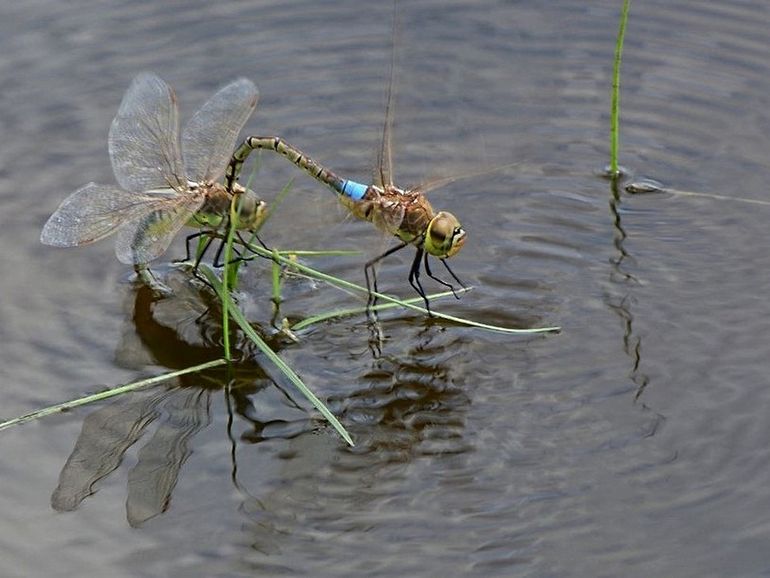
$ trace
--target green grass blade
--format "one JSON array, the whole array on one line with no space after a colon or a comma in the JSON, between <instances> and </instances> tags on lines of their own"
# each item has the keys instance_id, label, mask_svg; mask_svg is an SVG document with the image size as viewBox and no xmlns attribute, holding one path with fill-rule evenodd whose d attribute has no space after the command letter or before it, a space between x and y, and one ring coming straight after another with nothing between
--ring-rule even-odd
<instances>
[{"instance_id":1,"label":"green grass blade","mask_svg":"<svg viewBox=\"0 0 770 578\"><path fill-rule=\"evenodd\" d=\"M346 430L320 399L303 383L301 379L264 341L254 330L228 294L223 292L223 286L215 274L207 267L203 266L201 269L220 296L223 301L227 301L229 313L244 332L258 347L262 353L266 356L319 411L332 425L348 444L353 446L354 442Z\"/></svg>"},{"instance_id":2,"label":"green grass blade","mask_svg":"<svg viewBox=\"0 0 770 578\"><path fill-rule=\"evenodd\" d=\"M292 267L315 278L323 280L333 285L363 293L368 295L368 290L361 286L319 271L301 263L287 258L280 254L275 257L272 253L259 246L251 245L248 248L259 255L278 259L283 263ZM435 311L430 311L433 316L445 319L459 324L496 332L511 334L531 334L557 332L562 329L557 326L529 329L517 329L485 324L453 316ZM428 311L407 301L398 299L385 294L373 292L380 299L427 315Z\"/></svg>"},{"instance_id":3,"label":"green grass blade","mask_svg":"<svg viewBox=\"0 0 770 578\"><path fill-rule=\"evenodd\" d=\"M269 205L265 212L264 216L258 224L255 230L252 231L248 243L252 243L257 240L258 233L264 225L272 216L291 190L294 179L291 178ZM233 276L236 278L243 261L238 261L231 264L230 270L233 271ZM258 162L255 162L255 167L246 185L247 188L250 188L252 180L259 168Z\"/></svg>"},{"instance_id":4,"label":"green grass blade","mask_svg":"<svg viewBox=\"0 0 770 578\"><path fill-rule=\"evenodd\" d=\"M230 286L234 286L234 281L231 277L231 264L233 251L232 247L238 213L242 200L239 195L231 195L227 231L224 252L224 260L220 296L225 295L229 295ZM228 362L232 361L231 351L229 337L230 337L229 324L230 317L229 312L229 300L221 298L223 338L224 357Z\"/></svg>"},{"instance_id":5,"label":"green grass blade","mask_svg":"<svg viewBox=\"0 0 770 578\"><path fill-rule=\"evenodd\" d=\"M225 358L213 361L184 369L142 380L129 384L120 386L101 392L38 410L0 423L0 430L41 418L46 416L65 411L84 405L96 402L147 387L187 374L201 371L226 364Z\"/></svg>"},{"instance_id":6,"label":"green grass blade","mask_svg":"<svg viewBox=\"0 0 770 578\"><path fill-rule=\"evenodd\" d=\"M282 251L273 249L274 251L280 255L287 256L306 256L310 257L325 256L354 256L361 255L362 251L352 250L286 250Z\"/></svg>"},{"instance_id":7,"label":"green grass blade","mask_svg":"<svg viewBox=\"0 0 770 578\"><path fill-rule=\"evenodd\" d=\"M281 272L281 266L277 260L273 260L271 264L272 290L272 301L276 308L279 307L282 301L281 292L282 283ZM275 250L272 253L277 254Z\"/></svg>"},{"instance_id":8,"label":"green grass blade","mask_svg":"<svg viewBox=\"0 0 770 578\"><path fill-rule=\"evenodd\" d=\"M294 178L291 178L287 183L276 196L270 204L267 210L265 217L260 225L265 223L277 210L293 187Z\"/></svg>"},{"instance_id":9,"label":"green grass blade","mask_svg":"<svg viewBox=\"0 0 770 578\"><path fill-rule=\"evenodd\" d=\"M360 306L351 308L341 309L334 310L309 317L291 326L291 331L297 331L333 318L364 314L368 311L366 306ZM373 306L369 309L376 311L381 311L400 307L399 303L386 303ZM440 293L432 294L428 295L429 300L452 296L454 296L452 290ZM422 297L416 297L404 300L405 303L414 303L423 301ZM459 294L470 291L473 287L462 288L455 292Z\"/></svg>"},{"instance_id":10,"label":"green grass blade","mask_svg":"<svg viewBox=\"0 0 770 578\"><path fill-rule=\"evenodd\" d=\"M619 133L620 95L620 72L624 40L630 4L630 0L624 0L622 8L614 56L612 86L610 120L610 176L617 176L619 172L618 165Z\"/></svg>"}]
</instances>

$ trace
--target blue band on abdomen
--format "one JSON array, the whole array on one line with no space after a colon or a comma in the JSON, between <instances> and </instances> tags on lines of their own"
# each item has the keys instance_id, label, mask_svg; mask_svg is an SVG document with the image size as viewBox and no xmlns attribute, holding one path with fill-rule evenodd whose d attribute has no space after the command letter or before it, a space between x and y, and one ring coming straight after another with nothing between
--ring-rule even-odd
<instances>
[{"instance_id":1,"label":"blue band on abdomen","mask_svg":"<svg viewBox=\"0 0 770 578\"><path fill-rule=\"evenodd\" d=\"M368 186L351 180L346 180L343 186L341 193L350 198L354 200L359 201L363 198L365 194L368 189Z\"/></svg>"}]
</instances>

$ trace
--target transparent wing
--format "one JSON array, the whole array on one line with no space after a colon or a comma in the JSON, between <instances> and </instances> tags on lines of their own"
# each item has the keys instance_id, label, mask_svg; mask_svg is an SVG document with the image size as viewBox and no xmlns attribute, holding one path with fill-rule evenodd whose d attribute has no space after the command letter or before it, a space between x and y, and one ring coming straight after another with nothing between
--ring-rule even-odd
<instances>
[{"instance_id":1,"label":"transparent wing","mask_svg":"<svg viewBox=\"0 0 770 578\"><path fill-rule=\"evenodd\" d=\"M393 185L394 179L393 170L392 147L392 131L394 108L394 84L395 80L394 75L394 63L392 59L390 78L388 89L385 119L383 125L383 132L381 145L377 157L377 167L374 174L374 184L384 188Z\"/></svg>"},{"instance_id":2,"label":"transparent wing","mask_svg":"<svg viewBox=\"0 0 770 578\"><path fill-rule=\"evenodd\" d=\"M405 207L401 204L395 201L381 199L373 209L372 217L372 221L377 228L391 235L395 235L399 229L403 221L405 212Z\"/></svg>"},{"instance_id":3,"label":"transparent wing","mask_svg":"<svg viewBox=\"0 0 770 578\"><path fill-rule=\"evenodd\" d=\"M116 255L123 264L145 264L157 258L164 253L177 233L203 204L205 197L202 193L192 193L178 194L171 191L171 195L157 195L163 197L154 202L147 202L140 214L119 229L116 242ZM157 196L151 193L143 196Z\"/></svg>"},{"instance_id":4,"label":"transparent wing","mask_svg":"<svg viewBox=\"0 0 770 578\"><path fill-rule=\"evenodd\" d=\"M396 6L395 3L392 23L391 56L385 116L381 146L378 152L378 169L374 176L375 185L385 188L394 184L392 149L392 131L395 102L396 76L396 40L398 29Z\"/></svg>"},{"instance_id":5,"label":"transparent wing","mask_svg":"<svg viewBox=\"0 0 770 578\"><path fill-rule=\"evenodd\" d=\"M109 134L109 150L116 179L123 189L130 191L144 191L169 187L181 192L187 189L187 180L184 173L179 146L179 125L177 100L172 88L154 74L144 73L136 77L125 94L118 112L112 123Z\"/></svg>"},{"instance_id":6,"label":"transparent wing","mask_svg":"<svg viewBox=\"0 0 770 578\"><path fill-rule=\"evenodd\" d=\"M238 134L256 106L258 98L258 89L249 79L241 78L221 89L202 106L185 127L182 138L182 148L187 176L192 180L198 182L217 182L223 175L235 147Z\"/></svg>"},{"instance_id":7,"label":"transparent wing","mask_svg":"<svg viewBox=\"0 0 770 578\"><path fill-rule=\"evenodd\" d=\"M41 242L47 245L66 247L85 245L99 240L111 234L128 220L136 218L148 210L148 203L156 204L160 197L156 195L148 195L126 191L114 186L89 183L66 198L48 220L41 233Z\"/></svg>"},{"instance_id":8,"label":"transparent wing","mask_svg":"<svg viewBox=\"0 0 770 578\"><path fill-rule=\"evenodd\" d=\"M470 171L465 173L436 178L428 181L423 182L409 190L410 193L420 193L424 194L443 187L457 181L483 176L490 174L499 173L509 169L520 167L523 163L512 163Z\"/></svg>"}]
</instances>

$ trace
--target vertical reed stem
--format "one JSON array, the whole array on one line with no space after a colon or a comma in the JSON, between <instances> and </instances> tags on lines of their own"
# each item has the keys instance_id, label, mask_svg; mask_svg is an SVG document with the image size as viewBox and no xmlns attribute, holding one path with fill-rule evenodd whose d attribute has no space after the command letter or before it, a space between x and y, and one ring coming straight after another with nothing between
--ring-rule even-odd
<instances>
[{"instance_id":1,"label":"vertical reed stem","mask_svg":"<svg viewBox=\"0 0 770 578\"><path fill-rule=\"evenodd\" d=\"M230 342L229 322L230 318L229 311L229 300L226 296L229 294L230 278L230 264L232 260L232 249L234 234L238 216L238 211L239 195L232 195L229 213L226 242L224 252L224 260L222 278L222 292L221 301L224 356L228 363L232 361Z\"/></svg>"},{"instance_id":2,"label":"vertical reed stem","mask_svg":"<svg viewBox=\"0 0 770 578\"><path fill-rule=\"evenodd\" d=\"M625 34L630 4L630 0L624 0L622 8L615 50L614 59L611 104L611 114L610 121L611 125L610 144L610 176L615 177L619 175L618 162L619 133L620 93L620 71Z\"/></svg>"}]
</instances>

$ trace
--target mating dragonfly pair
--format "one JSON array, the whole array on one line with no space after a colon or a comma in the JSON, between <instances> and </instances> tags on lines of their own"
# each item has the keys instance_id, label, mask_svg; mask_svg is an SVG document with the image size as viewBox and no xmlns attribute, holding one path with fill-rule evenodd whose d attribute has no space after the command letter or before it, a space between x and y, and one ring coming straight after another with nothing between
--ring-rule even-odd
<instances>
[{"instance_id":1,"label":"mating dragonfly pair","mask_svg":"<svg viewBox=\"0 0 770 578\"><path fill-rule=\"evenodd\" d=\"M258 90L250 80L240 79L219 90L198 110L182 131L180 146L178 104L173 88L152 73L137 75L126 93L109 131L109 153L118 186L89 183L66 198L45 224L40 238L44 244L61 247L82 246L117 233L116 254L121 263L132 264L144 280L152 281L147 264L161 256L184 225L198 228L212 240L228 224L232 197L239 194L236 230L256 232L266 213L266 204L251 190L236 183L243 164L253 149L268 149L280 153L311 176L333 188L343 205L356 217L369 221L400 240L399 244L366 263L365 272L369 293L378 291L373 267L382 259L407 246L417 247L408 278L411 285L423 298L430 313L428 300L419 278L423 264L427 275L455 291L452 285L433 275L428 262L429 255L438 258L457 282L462 284L444 260L460 251L467 235L453 214L433 210L424 193L453 180L447 179L404 190L393 185L390 134L391 92L388 97L386 120L375 183L368 185L342 179L278 137L249 137L236 149L238 135L257 104Z\"/></svg>"}]
</instances>

